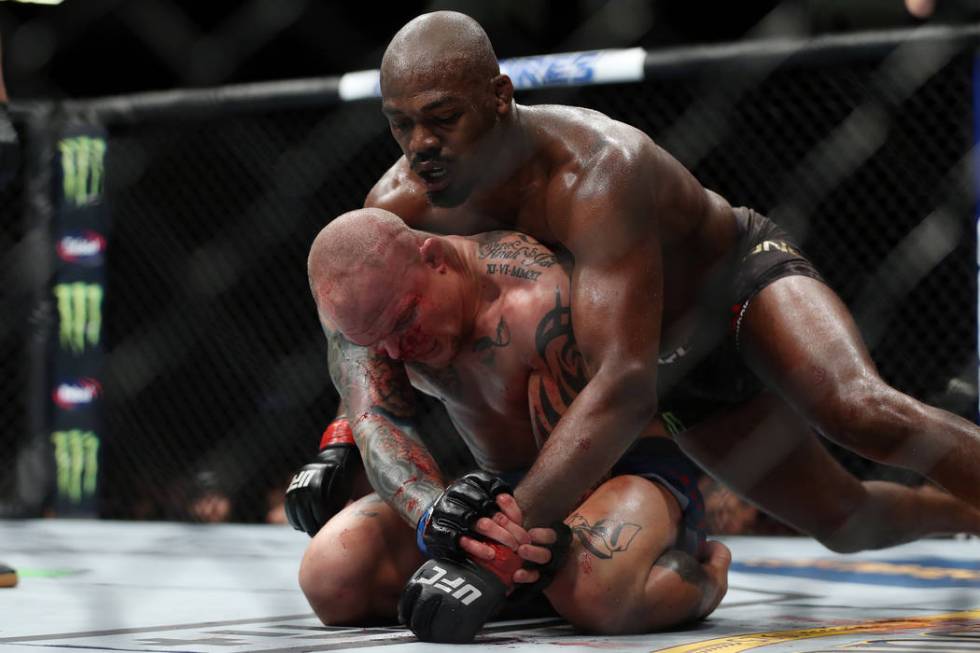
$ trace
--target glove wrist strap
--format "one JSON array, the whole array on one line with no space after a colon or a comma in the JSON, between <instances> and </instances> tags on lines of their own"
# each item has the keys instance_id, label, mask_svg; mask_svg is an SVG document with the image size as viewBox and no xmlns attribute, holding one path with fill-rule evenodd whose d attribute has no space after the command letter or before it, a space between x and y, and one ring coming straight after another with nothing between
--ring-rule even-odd
<instances>
[{"instance_id":1,"label":"glove wrist strap","mask_svg":"<svg viewBox=\"0 0 980 653\"><path fill-rule=\"evenodd\" d=\"M323 433L320 442L319 449L322 450L330 446L339 444L356 446L350 424L346 417L339 417L328 426Z\"/></svg>"},{"instance_id":2,"label":"glove wrist strap","mask_svg":"<svg viewBox=\"0 0 980 653\"><path fill-rule=\"evenodd\" d=\"M417 523L416 532L416 542L419 549L424 556L431 558L424 540L424 532L432 513L432 506L429 506L422 515Z\"/></svg>"}]
</instances>

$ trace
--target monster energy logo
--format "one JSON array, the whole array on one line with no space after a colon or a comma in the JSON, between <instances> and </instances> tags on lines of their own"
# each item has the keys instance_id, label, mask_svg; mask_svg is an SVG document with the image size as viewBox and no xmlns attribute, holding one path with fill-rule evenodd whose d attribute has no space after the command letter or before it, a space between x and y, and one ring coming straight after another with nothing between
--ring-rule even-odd
<instances>
[{"instance_id":1,"label":"monster energy logo","mask_svg":"<svg viewBox=\"0 0 980 653\"><path fill-rule=\"evenodd\" d=\"M99 439L93 431L73 430L53 432L51 437L54 448L57 476L58 496L65 497L73 504L81 503L85 499L94 498L97 488Z\"/></svg>"},{"instance_id":2,"label":"monster energy logo","mask_svg":"<svg viewBox=\"0 0 980 653\"><path fill-rule=\"evenodd\" d=\"M75 282L58 284L54 286L59 318L59 340L62 347L79 355L88 347L94 347L98 345L101 333L103 289L100 284Z\"/></svg>"},{"instance_id":3,"label":"monster energy logo","mask_svg":"<svg viewBox=\"0 0 980 653\"><path fill-rule=\"evenodd\" d=\"M676 415L671 412L662 412L661 417L668 433L673 436L682 432L686 429L683 423Z\"/></svg>"},{"instance_id":4,"label":"monster energy logo","mask_svg":"<svg viewBox=\"0 0 980 653\"><path fill-rule=\"evenodd\" d=\"M101 198L103 184L104 158L106 147L106 139L84 136L61 139L58 144L60 152L63 177L63 190L65 199L77 207L83 206L97 202Z\"/></svg>"}]
</instances>

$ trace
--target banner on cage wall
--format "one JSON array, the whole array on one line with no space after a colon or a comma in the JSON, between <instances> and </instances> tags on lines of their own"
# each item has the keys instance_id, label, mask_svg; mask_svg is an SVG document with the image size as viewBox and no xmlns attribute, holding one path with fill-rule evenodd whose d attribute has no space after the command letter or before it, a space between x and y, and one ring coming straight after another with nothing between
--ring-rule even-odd
<instances>
[{"instance_id":1,"label":"banner on cage wall","mask_svg":"<svg viewBox=\"0 0 980 653\"><path fill-rule=\"evenodd\" d=\"M104 429L102 410L104 337L103 318L105 291L105 259L109 221L108 208L104 199L104 177L107 140L105 132L96 126L67 130L57 142L53 193L56 208L54 222L55 274L50 288L57 322L51 342L50 445L55 469L53 510L60 516L99 516L100 461Z\"/></svg>"}]
</instances>

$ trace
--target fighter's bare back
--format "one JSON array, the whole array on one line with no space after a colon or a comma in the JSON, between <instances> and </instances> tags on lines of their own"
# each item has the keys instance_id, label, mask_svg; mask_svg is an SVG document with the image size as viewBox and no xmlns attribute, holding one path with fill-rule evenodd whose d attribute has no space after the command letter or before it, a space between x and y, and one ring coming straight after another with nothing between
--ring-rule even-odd
<instances>
[{"instance_id":1,"label":"fighter's bare back","mask_svg":"<svg viewBox=\"0 0 980 653\"><path fill-rule=\"evenodd\" d=\"M635 176L638 167L647 171L645 192L633 194L632 200L641 205L648 222L635 225L636 237L658 242L662 253L663 305L663 331L659 350L666 353L683 344L690 337L690 315L709 273L725 263L735 246L736 228L731 206L725 199L702 186L683 166L639 130L589 109L554 105L530 106L516 105L517 116L530 140L527 156L515 167L513 173L490 189L476 191L461 204L451 208L435 206L427 199L425 183L410 169L409 161L403 155L374 186L364 205L386 209L402 217L409 226L434 233L467 235L499 229L514 229L531 235L555 250L563 250L570 240L568 218L573 204L592 194L609 192L623 176ZM593 219L612 222L623 217L599 213Z\"/></svg>"}]
</instances>

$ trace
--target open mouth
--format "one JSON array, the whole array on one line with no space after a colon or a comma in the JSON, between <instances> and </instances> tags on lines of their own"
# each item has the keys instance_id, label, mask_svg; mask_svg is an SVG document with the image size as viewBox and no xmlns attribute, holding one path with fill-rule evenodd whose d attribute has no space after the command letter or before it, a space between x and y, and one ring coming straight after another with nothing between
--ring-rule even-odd
<instances>
[{"instance_id":1,"label":"open mouth","mask_svg":"<svg viewBox=\"0 0 980 653\"><path fill-rule=\"evenodd\" d=\"M449 183L449 172L448 168L442 165L430 164L425 164L416 170L417 175L421 178L426 187L426 192L436 192L445 189Z\"/></svg>"}]
</instances>

